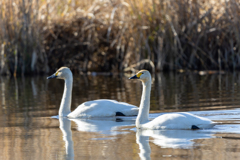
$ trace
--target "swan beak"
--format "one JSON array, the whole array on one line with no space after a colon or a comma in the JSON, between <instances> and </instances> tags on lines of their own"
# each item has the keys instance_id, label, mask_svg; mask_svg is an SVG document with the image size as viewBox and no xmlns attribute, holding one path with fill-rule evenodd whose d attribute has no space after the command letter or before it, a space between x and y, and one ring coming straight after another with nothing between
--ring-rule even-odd
<instances>
[{"instance_id":1,"label":"swan beak","mask_svg":"<svg viewBox=\"0 0 240 160\"><path fill-rule=\"evenodd\" d=\"M57 77L54 73L53 75L52 75L46 78L49 79L57 78Z\"/></svg>"},{"instance_id":2,"label":"swan beak","mask_svg":"<svg viewBox=\"0 0 240 160\"><path fill-rule=\"evenodd\" d=\"M136 76L138 75L135 75L129 78L130 79L138 79L140 78Z\"/></svg>"}]
</instances>

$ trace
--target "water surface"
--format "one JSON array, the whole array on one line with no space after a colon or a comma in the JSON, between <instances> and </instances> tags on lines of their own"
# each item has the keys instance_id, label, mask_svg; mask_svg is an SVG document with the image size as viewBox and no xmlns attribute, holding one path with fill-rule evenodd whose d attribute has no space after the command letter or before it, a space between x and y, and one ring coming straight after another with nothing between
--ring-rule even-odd
<instances>
[{"instance_id":1,"label":"water surface","mask_svg":"<svg viewBox=\"0 0 240 160\"><path fill-rule=\"evenodd\" d=\"M70 120L65 118L59 119L50 117L57 115L63 91L63 81L54 79L52 80L46 80L46 76L26 77L21 77L16 79L7 77L0 77L0 151L0 159L21 159L25 160L36 159L205 159L240 159L240 108L240 89L239 85L240 73L214 74L202 76L196 73L159 73L153 75L151 98L151 103L150 120L167 112L173 112L186 111L223 123L208 130L198 130L194 131L180 130L138 131L134 128L135 117L124 117L97 119L74 119ZM96 99L113 99L133 104L139 106L142 88L140 81L128 80L129 75L118 74L120 75L74 75L72 110L85 101Z\"/></svg>"}]
</instances>

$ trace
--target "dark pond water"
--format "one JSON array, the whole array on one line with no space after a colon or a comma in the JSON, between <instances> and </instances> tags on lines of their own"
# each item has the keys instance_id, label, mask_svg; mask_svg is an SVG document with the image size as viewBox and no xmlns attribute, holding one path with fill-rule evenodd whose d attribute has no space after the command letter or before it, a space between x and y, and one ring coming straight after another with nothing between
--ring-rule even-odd
<instances>
[{"instance_id":1,"label":"dark pond water","mask_svg":"<svg viewBox=\"0 0 240 160\"><path fill-rule=\"evenodd\" d=\"M154 118L166 112L174 112L185 111L211 119L223 123L208 130L197 130L193 131L181 130L137 131L134 127L135 117L111 118L107 118L98 120L94 119L78 119L70 120L65 118L59 119L51 118L52 116L57 115L63 91L63 80L46 80L46 76L12 78L4 77L0 77L0 159L17 159L21 160L52 159L153 159L215 159L219 160L224 159L240 159L240 73L213 74L205 75L200 75L196 73L159 73L151 76L153 76L153 82L151 96L151 104L150 119ZM129 75L74 75L72 110L85 101L97 99L113 99L133 104L138 106L140 102L142 87L140 81L128 80Z\"/></svg>"}]
</instances>

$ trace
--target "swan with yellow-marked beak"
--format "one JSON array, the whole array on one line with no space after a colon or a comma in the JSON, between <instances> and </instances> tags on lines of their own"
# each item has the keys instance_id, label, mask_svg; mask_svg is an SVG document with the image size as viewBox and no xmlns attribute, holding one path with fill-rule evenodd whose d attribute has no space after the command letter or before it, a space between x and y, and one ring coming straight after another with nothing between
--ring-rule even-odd
<instances>
[{"instance_id":1,"label":"swan with yellow-marked beak","mask_svg":"<svg viewBox=\"0 0 240 160\"><path fill-rule=\"evenodd\" d=\"M59 79L63 79L65 82L64 86L64 90L59 110L59 116L62 117L77 118L81 117L82 118L103 117L125 116L136 116L138 113L138 107L135 106L127 103L115 101L116 100L102 99L90 101L85 102L80 105L79 105L72 113L70 109L71 107L72 94L73 82L73 77L72 73L70 69L66 67L61 67L61 68L57 70L54 74L46 78L48 79L52 79L54 78ZM88 91L83 91L86 92Z\"/></svg>"},{"instance_id":2,"label":"swan with yellow-marked beak","mask_svg":"<svg viewBox=\"0 0 240 160\"><path fill-rule=\"evenodd\" d=\"M143 87L139 111L135 124L138 129L190 129L201 129L212 128L216 123L206 118L200 117L186 112L170 113L164 114L158 117L151 121L149 121L150 98L151 88L151 75L149 71L145 70L141 70L135 75L129 78L130 79L137 79L141 81L142 81L142 85Z\"/></svg>"}]
</instances>

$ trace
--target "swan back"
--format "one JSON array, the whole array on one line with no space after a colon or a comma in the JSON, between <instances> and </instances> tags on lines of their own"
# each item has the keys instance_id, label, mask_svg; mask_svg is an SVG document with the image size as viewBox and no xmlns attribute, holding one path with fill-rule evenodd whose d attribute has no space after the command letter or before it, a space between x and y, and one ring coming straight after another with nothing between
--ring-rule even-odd
<instances>
[{"instance_id":1,"label":"swan back","mask_svg":"<svg viewBox=\"0 0 240 160\"><path fill-rule=\"evenodd\" d=\"M196 116L186 112L180 112L176 113L170 113L164 114L156 118L148 123L142 125L142 128L147 129L157 129L155 130L164 129L192 129L192 127L193 125L198 127L198 129L205 129L212 128L212 127L217 124L208 119L203 117Z\"/></svg>"},{"instance_id":2,"label":"swan back","mask_svg":"<svg viewBox=\"0 0 240 160\"><path fill-rule=\"evenodd\" d=\"M115 116L116 114L116 112L120 112L124 114L126 116L137 115L138 111L138 107L135 106L127 103L115 101L116 100L101 99L100 100L96 100L90 101L85 102L80 105L72 112L67 116L70 118L75 118L79 117L84 118L102 117L106 117Z\"/></svg>"}]
</instances>

